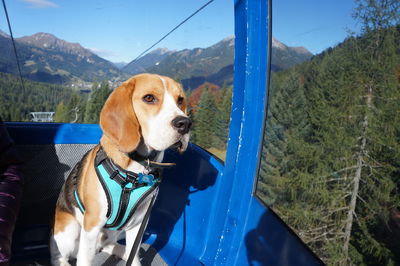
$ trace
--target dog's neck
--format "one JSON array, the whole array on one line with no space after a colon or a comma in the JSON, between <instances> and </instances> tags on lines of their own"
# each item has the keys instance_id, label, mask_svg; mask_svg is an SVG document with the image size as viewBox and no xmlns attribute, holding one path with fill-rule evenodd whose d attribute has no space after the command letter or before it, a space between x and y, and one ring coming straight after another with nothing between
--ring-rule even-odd
<instances>
[{"instance_id":1,"label":"dog's neck","mask_svg":"<svg viewBox=\"0 0 400 266\"><path fill-rule=\"evenodd\" d=\"M124 169L133 168L143 168L135 165L139 165L140 164L134 161L126 152L121 152L118 148L107 136L103 135L100 141L100 143L107 155L113 162L117 164ZM135 151L142 157L148 157L154 150L142 141L141 141ZM154 160L158 162L162 160L163 154L159 152Z\"/></svg>"},{"instance_id":2,"label":"dog's neck","mask_svg":"<svg viewBox=\"0 0 400 266\"><path fill-rule=\"evenodd\" d=\"M129 154L137 154L138 157L145 158L149 158L150 156L150 160L154 160L154 154L157 155L157 152L149 146L145 144L143 140L141 140L137 148L132 152ZM135 160L134 156L133 158L132 156L131 159Z\"/></svg>"}]
</instances>

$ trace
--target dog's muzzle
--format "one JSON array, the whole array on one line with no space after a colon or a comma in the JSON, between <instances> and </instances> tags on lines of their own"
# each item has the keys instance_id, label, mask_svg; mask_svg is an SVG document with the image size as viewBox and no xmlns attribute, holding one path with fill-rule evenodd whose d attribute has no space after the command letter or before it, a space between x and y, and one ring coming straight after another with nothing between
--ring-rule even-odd
<instances>
[{"instance_id":1,"label":"dog's muzzle","mask_svg":"<svg viewBox=\"0 0 400 266\"><path fill-rule=\"evenodd\" d=\"M182 116L177 116L177 117L173 119L171 123L173 127L174 128L181 134L183 135L189 132L190 128L191 128L192 122L188 117Z\"/></svg>"}]
</instances>

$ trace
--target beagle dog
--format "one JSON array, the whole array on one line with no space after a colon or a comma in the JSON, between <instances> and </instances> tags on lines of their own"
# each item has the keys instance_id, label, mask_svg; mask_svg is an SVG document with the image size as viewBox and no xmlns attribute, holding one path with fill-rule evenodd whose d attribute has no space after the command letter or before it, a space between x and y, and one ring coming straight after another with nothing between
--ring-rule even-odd
<instances>
[{"instance_id":1,"label":"beagle dog","mask_svg":"<svg viewBox=\"0 0 400 266\"><path fill-rule=\"evenodd\" d=\"M157 174L166 148L177 148L179 152L185 151L188 145L191 122L186 113L187 103L182 86L168 77L151 74L140 74L129 79L111 93L100 114L100 126L103 132L100 143L87 153L71 172L61 191L56 205L54 223L50 240L51 262L55 265L69 265L69 257L77 257L77 265L91 265L96 252L100 251L115 255L126 261L143 222L146 227L145 215L152 206L158 191L157 183L161 180ZM126 231L126 247L117 243L118 236L122 231ZM141 265L136 251L132 265ZM116 187L120 191L115 193L104 184ZM124 194L125 198L112 196L112 194ZM136 201L131 199L136 197Z\"/></svg>"}]
</instances>

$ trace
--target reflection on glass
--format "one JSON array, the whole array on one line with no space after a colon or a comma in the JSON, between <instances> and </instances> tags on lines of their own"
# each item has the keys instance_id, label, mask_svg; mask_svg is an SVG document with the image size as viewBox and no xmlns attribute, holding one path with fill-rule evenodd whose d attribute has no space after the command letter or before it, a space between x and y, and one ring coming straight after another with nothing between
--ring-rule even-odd
<instances>
[{"instance_id":1,"label":"reflection on glass","mask_svg":"<svg viewBox=\"0 0 400 266\"><path fill-rule=\"evenodd\" d=\"M71 123L98 123L100 110L111 91L133 75L146 72L168 76L181 82L188 95L190 112L194 123L193 141L223 159L225 155L233 77L234 30L233 25L233 1L185 1L131 2L111 4L107 1L91 1L56 3L52 1L34 3L30 1L11 1L7 2L15 40L21 73L21 78L6 20L0 20L0 116L6 121L58 122ZM206 7L192 17L191 14L207 3ZM189 16L189 20L183 21Z\"/></svg>"},{"instance_id":2,"label":"reflection on glass","mask_svg":"<svg viewBox=\"0 0 400 266\"><path fill-rule=\"evenodd\" d=\"M400 155L400 25L400 4L396 1L356 1L353 7L354 18L361 26L356 34L352 34L302 63L298 62L292 67L278 69L271 77L269 101L257 190L257 195L278 214L315 253L328 265L395 265L400 263L399 249L400 215L399 189ZM278 65L280 57L276 51L272 64ZM276 49L290 51L290 48L274 44ZM307 8L322 8L317 6Z\"/></svg>"}]
</instances>

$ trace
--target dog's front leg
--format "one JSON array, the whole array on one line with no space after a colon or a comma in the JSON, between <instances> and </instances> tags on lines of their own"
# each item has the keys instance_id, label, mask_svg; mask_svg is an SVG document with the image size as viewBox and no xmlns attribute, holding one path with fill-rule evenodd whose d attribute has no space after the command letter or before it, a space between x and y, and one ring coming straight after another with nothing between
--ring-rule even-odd
<instances>
[{"instance_id":1,"label":"dog's front leg","mask_svg":"<svg viewBox=\"0 0 400 266\"><path fill-rule=\"evenodd\" d=\"M84 228L85 226L81 228L81 230L79 246L79 249L77 257L77 266L88 266L92 265L93 259L96 253L96 244L101 228L100 226L95 226L88 230Z\"/></svg>"}]
</instances>

